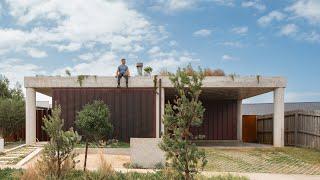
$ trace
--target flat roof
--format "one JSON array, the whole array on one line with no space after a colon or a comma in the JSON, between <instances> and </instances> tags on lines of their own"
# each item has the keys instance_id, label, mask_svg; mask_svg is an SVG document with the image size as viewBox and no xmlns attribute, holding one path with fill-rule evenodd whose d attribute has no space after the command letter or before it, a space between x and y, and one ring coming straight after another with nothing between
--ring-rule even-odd
<instances>
[{"instance_id":1,"label":"flat roof","mask_svg":"<svg viewBox=\"0 0 320 180\"><path fill-rule=\"evenodd\" d=\"M243 99L272 91L276 88L282 87L286 87L287 83L286 79L282 77L247 76L242 77L240 76L207 76L203 81L203 93L213 96L234 99ZM64 77L66 76L37 76L35 77L24 77L24 86L27 88L34 88L38 92L51 96L52 87L53 88L112 88L117 86L117 78L110 76L84 76L81 85L80 84L78 76ZM154 76L149 77L141 76L134 76L129 78L129 88L139 88L154 87ZM173 87L168 77L169 76L157 76L157 79L161 79L163 88L172 89ZM124 79L122 79L122 84L124 87Z\"/></svg>"}]
</instances>

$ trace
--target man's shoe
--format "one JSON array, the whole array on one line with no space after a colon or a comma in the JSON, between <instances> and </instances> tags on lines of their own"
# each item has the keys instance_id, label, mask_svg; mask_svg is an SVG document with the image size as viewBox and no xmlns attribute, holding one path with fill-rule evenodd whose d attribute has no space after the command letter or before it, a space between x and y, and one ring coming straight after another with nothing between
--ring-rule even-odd
<instances>
[{"instance_id":1,"label":"man's shoe","mask_svg":"<svg viewBox=\"0 0 320 180\"><path fill-rule=\"evenodd\" d=\"M128 84L126 84L126 88L128 88Z\"/></svg>"},{"instance_id":2,"label":"man's shoe","mask_svg":"<svg viewBox=\"0 0 320 180\"><path fill-rule=\"evenodd\" d=\"M117 88L120 88L120 85L117 85Z\"/></svg>"}]
</instances>

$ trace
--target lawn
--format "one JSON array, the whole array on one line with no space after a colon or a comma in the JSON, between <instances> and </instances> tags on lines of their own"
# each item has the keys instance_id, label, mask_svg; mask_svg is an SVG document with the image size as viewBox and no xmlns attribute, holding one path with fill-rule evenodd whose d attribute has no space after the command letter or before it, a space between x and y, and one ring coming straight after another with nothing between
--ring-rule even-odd
<instances>
[{"instance_id":1,"label":"lawn","mask_svg":"<svg viewBox=\"0 0 320 180\"><path fill-rule=\"evenodd\" d=\"M209 147L206 147L205 150L207 154L208 162L207 167L206 165L205 170L209 171L226 172L242 172L265 173L271 173L294 174L301 174L316 175L320 175L320 151L318 150L302 148L287 147L283 148L249 148L243 149L239 148L235 149L217 149Z\"/></svg>"},{"instance_id":2,"label":"lawn","mask_svg":"<svg viewBox=\"0 0 320 180\"><path fill-rule=\"evenodd\" d=\"M9 149L16 147L20 145L25 144L25 142L23 141L16 141L14 142L5 142L5 146L4 147L6 150Z\"/></svg>"},{"instance_id":3,"label":"lawn","mask_svg":"<svg viewBox=\"0 0 320 180\"><path fill-rule=\"evenodd\" d=\"M89 143L89 148L130 148L130 144L129 143L118 141L120 142L115 142L108 144L102 145L98 143ZM79 142L81 143L76 144L76 148L85 148L85 143L83 142Z\"/></svg>"}]
</instances>

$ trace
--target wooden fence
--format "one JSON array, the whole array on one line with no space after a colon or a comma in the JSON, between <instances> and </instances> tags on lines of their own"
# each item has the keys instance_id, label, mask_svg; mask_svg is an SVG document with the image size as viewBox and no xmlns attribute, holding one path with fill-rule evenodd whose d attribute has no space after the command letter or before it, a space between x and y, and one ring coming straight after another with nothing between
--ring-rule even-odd
<instances>
[{"instance_id":1,"label":"wooden fence","mask_svg":"<svg viewBox=\"0 0 320 180\"><path fill-rule=\"evenodd\" d=\"M286 146L294 146L315 148L320 149L320 111L291 111L285 113L285 135L284 140ZM273 115L271 114L269 115L257 116L257 134L258 142L264 144L272 144L273 140Z\"/></svg>"}]
</instances>

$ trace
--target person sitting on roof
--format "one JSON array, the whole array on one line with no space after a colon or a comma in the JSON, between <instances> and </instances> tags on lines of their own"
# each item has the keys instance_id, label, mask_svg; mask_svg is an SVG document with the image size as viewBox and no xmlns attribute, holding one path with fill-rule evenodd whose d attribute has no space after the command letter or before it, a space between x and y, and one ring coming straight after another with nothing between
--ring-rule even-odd
<instances>
[{"instance_id":1,"label":"person sitting on roof","mask_svg":"<svg viewBox=\"0 0 320 180\"><path fill-rule=\"evenodd\" d=\"M128 89L128 78L130 74L129 71L128 66L126 64L126 59L122 58L124 59L121 59L121 65L119 65L117 69L116 76L118 79L118 83L117 88L121 87L120 86L120 81L122 77L124 77L126 81L126 86Z\"/></svg>"}]
</instances>

